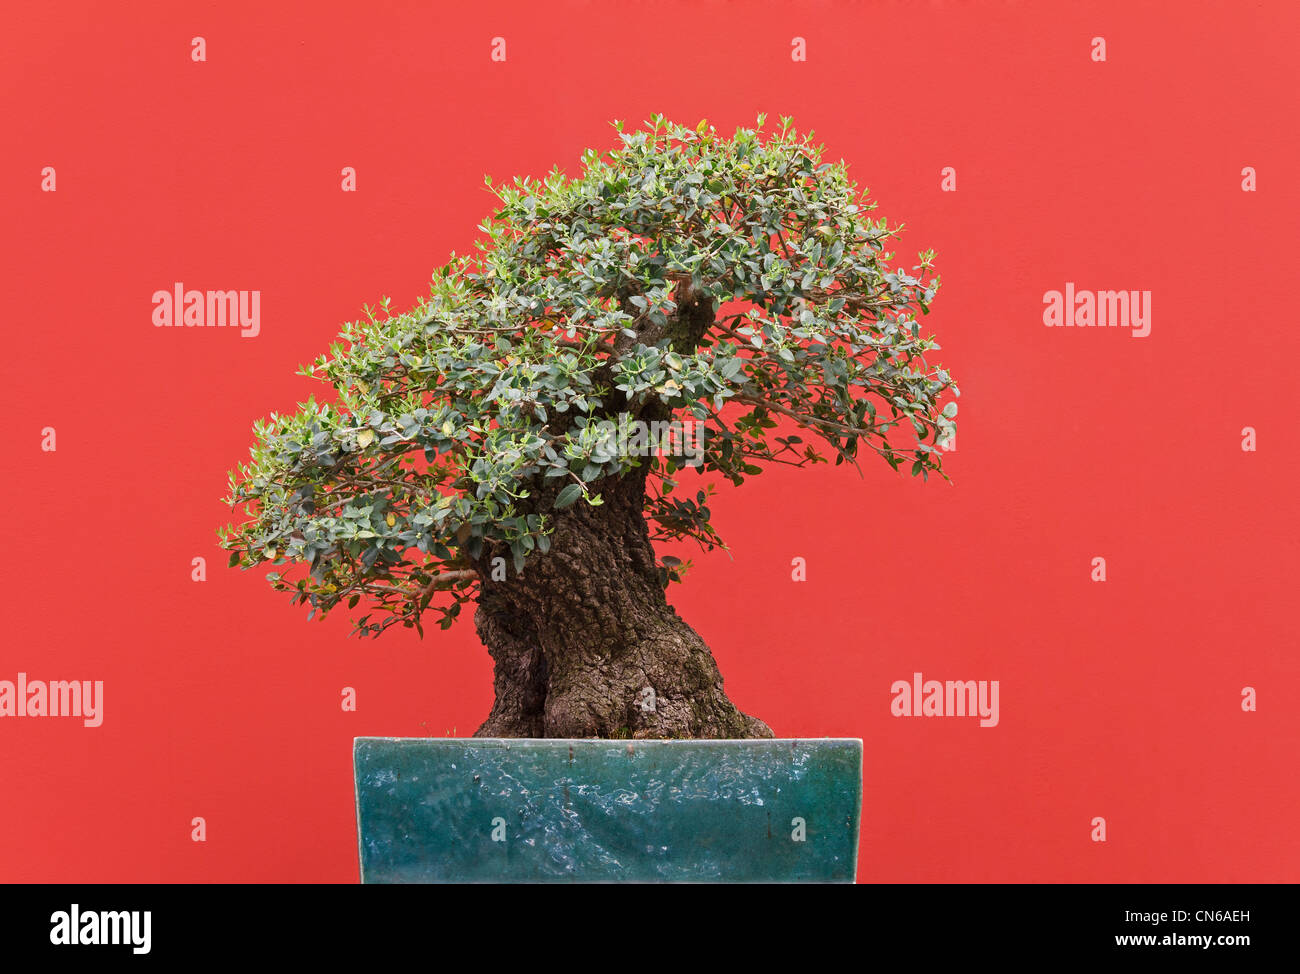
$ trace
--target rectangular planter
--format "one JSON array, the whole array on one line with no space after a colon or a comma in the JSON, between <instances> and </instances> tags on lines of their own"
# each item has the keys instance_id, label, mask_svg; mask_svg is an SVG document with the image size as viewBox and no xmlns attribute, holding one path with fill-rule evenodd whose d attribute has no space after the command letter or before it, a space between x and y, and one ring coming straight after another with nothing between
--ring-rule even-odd
<instances>
[{"instance_id":1,"label":"rectangular planter","mask_svg":"<svg viewBox=\"0 0 1300 974\"><path fill-rule=\"evenodd\" d=\"M361 877L364 883L459 882L851 882L855 880L861 799L862 745L857 739L759 740L677 740L357 738L354 751Z\"/></svg>"}]
</instances>

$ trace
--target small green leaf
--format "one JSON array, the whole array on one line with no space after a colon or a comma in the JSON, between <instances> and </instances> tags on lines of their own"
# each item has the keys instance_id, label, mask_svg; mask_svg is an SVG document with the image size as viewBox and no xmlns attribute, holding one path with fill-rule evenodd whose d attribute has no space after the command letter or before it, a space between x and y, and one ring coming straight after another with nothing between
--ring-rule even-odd
<instances>
[{"instance_id":1,"label":"small green leaf","mask_svg":"<svg viewBox=\"0 0 1300 974\"><path fill-rule=\"evenodd\" d=\"M576 484L570 484L560 491L555 500L554 505L554 509L566 509L574 504L583 491L582 485Z\"/></svg>"}]
</instances>

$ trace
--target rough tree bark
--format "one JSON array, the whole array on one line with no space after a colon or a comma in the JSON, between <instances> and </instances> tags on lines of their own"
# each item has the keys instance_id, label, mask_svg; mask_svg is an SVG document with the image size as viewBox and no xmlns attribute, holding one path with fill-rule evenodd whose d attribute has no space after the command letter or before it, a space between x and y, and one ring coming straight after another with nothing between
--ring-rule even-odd
<instances>
[{"instance_id":1,"label":"rough tree bark","mask_svg":"<svg viewBox=\"0 0 1300 974\"><path fill-rule=\"evenodd\" d=\"M595 484L605 503L594 508L581 501L556 515L550 552L532 554L521 576L509 569L506 580L492 581L491 558L504 553L486 550L477 567L481 588L476 615L477 630L495 662L495 705L475 736L531 737L736 738L773 737L766 723L741 713L723 692L723 681L709 647L666 601L643 513L645 473L630 473ZM549 509L555 490L533 496L538 510Z\"/></svg>"}]
</instances>

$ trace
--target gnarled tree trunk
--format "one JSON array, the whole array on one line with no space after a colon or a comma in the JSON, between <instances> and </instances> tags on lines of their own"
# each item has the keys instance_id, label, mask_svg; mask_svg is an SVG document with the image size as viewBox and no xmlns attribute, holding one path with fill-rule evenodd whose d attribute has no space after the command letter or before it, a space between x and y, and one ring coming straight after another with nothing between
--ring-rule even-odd
<instances>
[{"instance_id":1,"label":"gnarled tree trunk","mask_svg":"<svg viewBox=\"0 0 1300 974\"><path fill-rule=\"evenodd\" d=\"M643 513L645 476L635 472L593 484L605 503L594 507L580 501L566 510L553 512L555 528L549 553L531 555L522 575L508 568L506 580L493 580L491 559L502 552L486 551L477 566L481 587L475 625L495 662L495 705L475 736L532 737L630 737L745 738L774 736L765 723L740 712L724 694L722 678L707 644L667 605ZM557 487L530 497L538 511L549 510Z\"/></svg>"}]
</instances>

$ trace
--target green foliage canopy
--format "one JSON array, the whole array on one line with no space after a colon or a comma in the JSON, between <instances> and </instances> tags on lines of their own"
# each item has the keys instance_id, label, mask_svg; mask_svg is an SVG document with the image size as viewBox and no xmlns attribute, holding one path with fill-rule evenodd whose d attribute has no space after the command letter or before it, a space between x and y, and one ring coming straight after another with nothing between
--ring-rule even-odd
<instances>
[{"instance_id":1,"label":"green foliage canopy","mask_svg":"<svg viewBox=\"0 0 1300 974\"><path fill-rule=\"evenodd\" d=\"M227 501L247 518L218 532L235 565L306 566L301 578L271 572L271 583L323 615L342 602L368 607L355 626L365 636L399 623L421 629L423 612L434 611L447 628L475 592L471 564L488 546L509 552L518 572L535 552L547 552L555 513L574 503L600 504L600 481L646 464L646 517L655 539L723 544L710 522L709 489L678 490L687 471L680 456L620 456L599 433L602 420L678 416L703 423L704 464L696 468L738 484L770 463L811 464L826 460L799 435L777 436L778 419L812 434L838 462L856 462L863 447L923 478L942 469L941 442L952 432L956 403L938 404L945 391L959 394L948 372L924 359L938 345L919 328L940 283L926 251L909 273L891 267L887 243L901 230L869 215L874 205L850 182L844 162L823 162L821 148L783 119L775 130L741 128L726 139L705 123L690 129L656 116L634 132L615 122L619 144L609 152L586 150L574 179L559 172L492 188L500 202L472 256L455 256L433 274L429 295L405 313L393 313L388 299L344 327L329 352L301 370L333 387L333 402L302 402L297 412L256 422L250 461L231 473ZM665 558L665 579L680 577L679 562Z\"/></svg>"}]
</instances>

